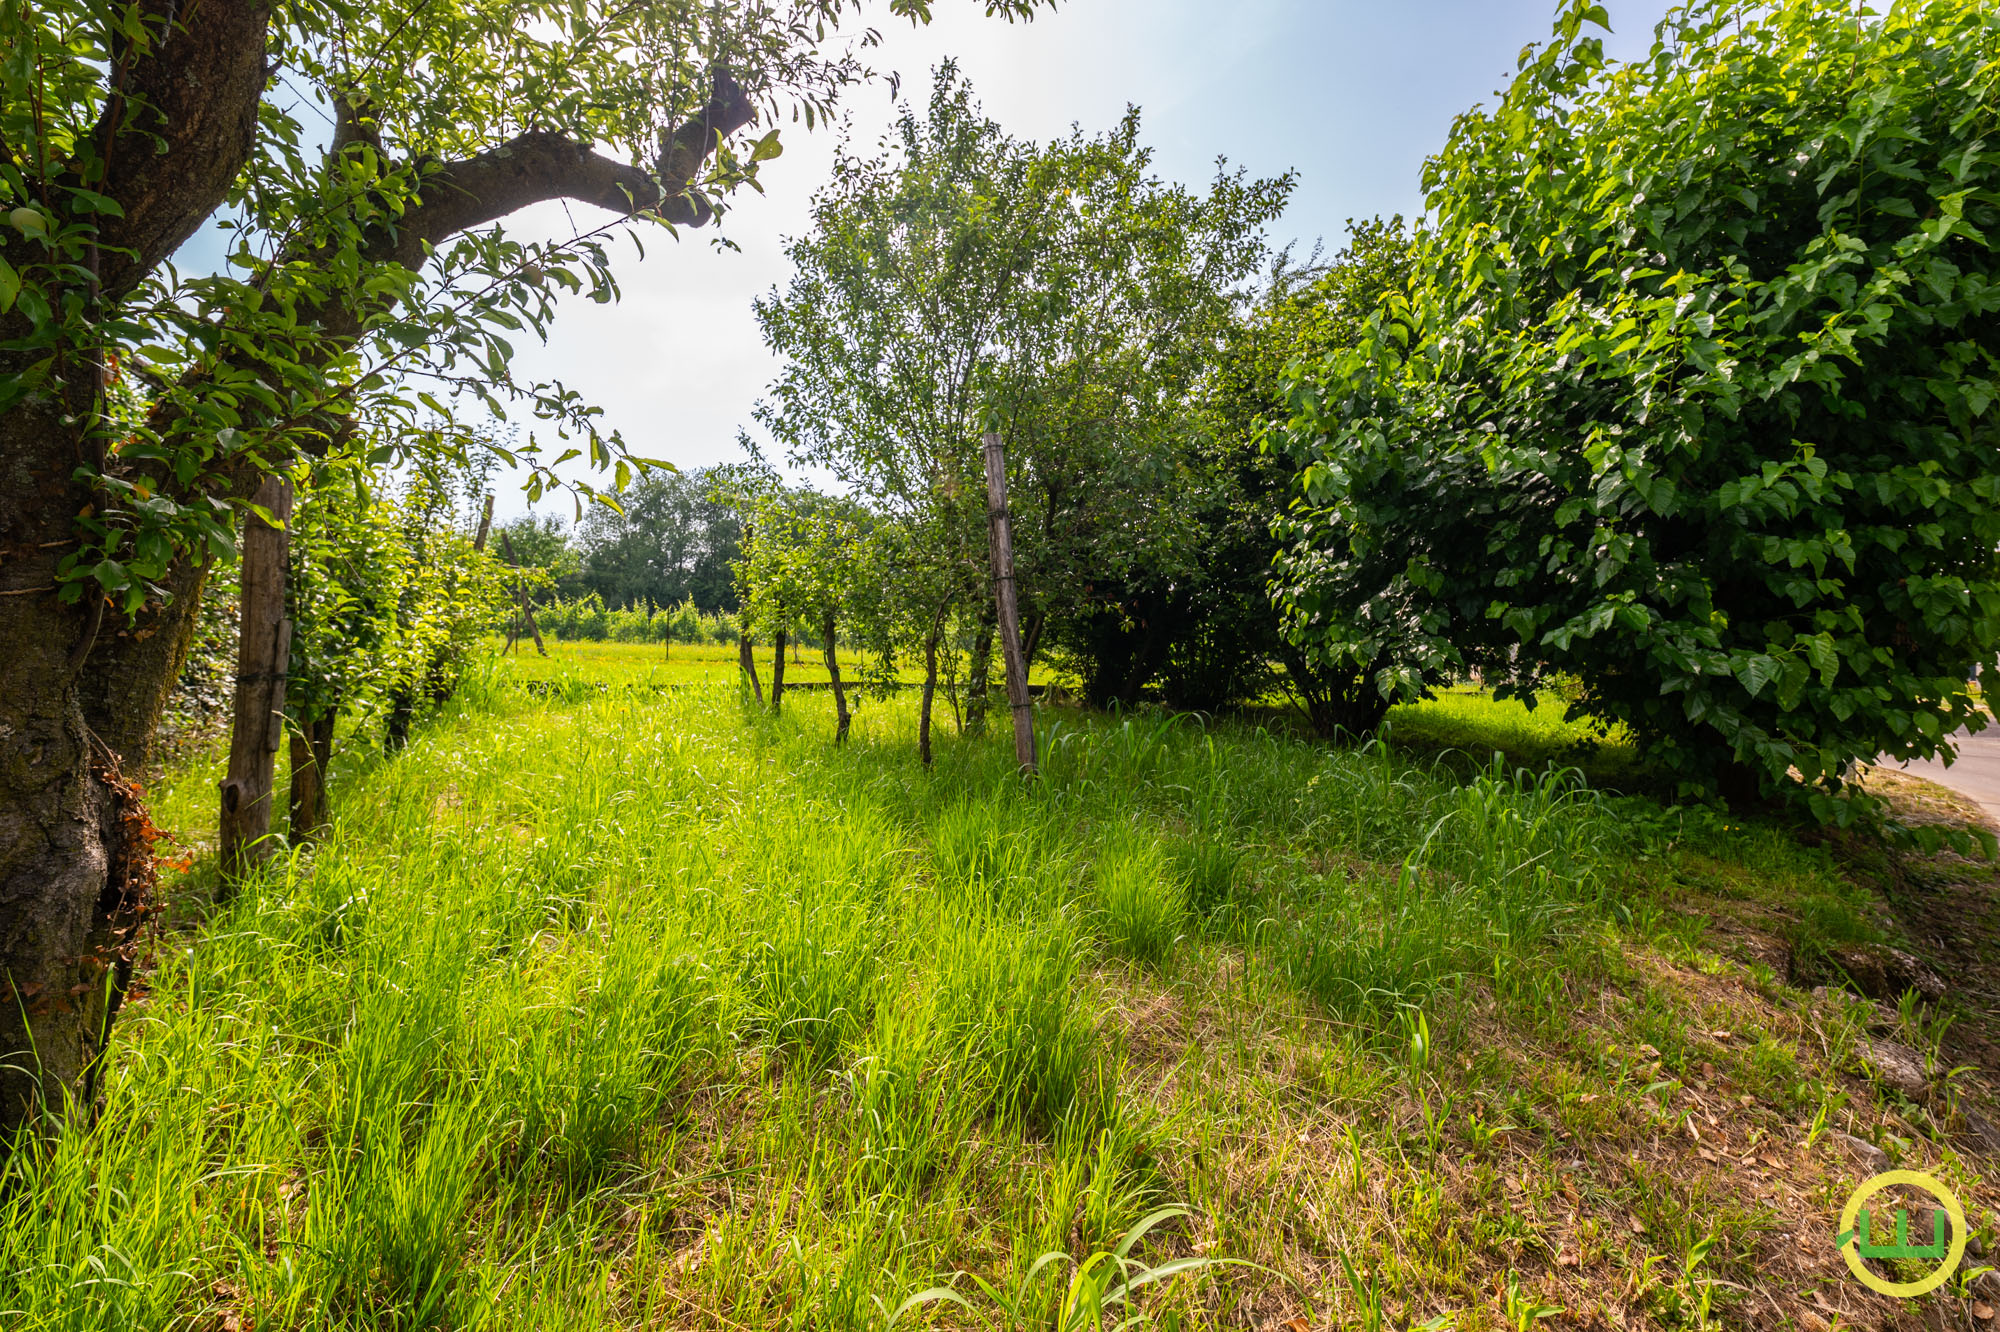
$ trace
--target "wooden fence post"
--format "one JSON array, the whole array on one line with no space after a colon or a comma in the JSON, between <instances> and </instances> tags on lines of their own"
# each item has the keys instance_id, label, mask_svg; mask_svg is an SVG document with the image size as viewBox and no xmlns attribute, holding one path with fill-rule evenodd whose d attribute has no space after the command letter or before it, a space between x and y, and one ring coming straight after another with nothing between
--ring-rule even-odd
<instances>
[{"instance_id":1,"label":"wooden fence post","mask_svg":"<svg viewBox=\"0 0 2000 1332\"><path fill-rule=\"evenodd\" d=\"M1038 771L1031 699L1028 688L1026 662L1021 639L1011 538L1003 441L998 433L983 435L984 459L989 505L989 546L1005 668L1005 680L1013 721L1017 762L1024 773L1032 775Z\"/></svg>"},{"instance_id":2,"label":"wooden fence post","mask_svg":"<svg viewBox=\"0 0 2000 1332\"><path fill-rule=\"evenodd\" d=\"M285 588L292 487L288 477L266 476L253 500L274 517L276 526L253 513L246 516L241 555L240 631L229 765L220 789L219 853L226 882L242 875L269 857L275 755L284 736L285 689L292 624L285 614Z\"/></svg>"}]
</instances>

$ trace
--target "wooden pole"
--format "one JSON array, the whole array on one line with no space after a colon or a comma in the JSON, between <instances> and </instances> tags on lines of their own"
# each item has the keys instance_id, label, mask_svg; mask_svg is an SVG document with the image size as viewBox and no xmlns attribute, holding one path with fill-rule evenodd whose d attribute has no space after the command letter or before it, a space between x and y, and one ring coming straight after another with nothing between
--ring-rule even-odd
<instances>
[{"instance_id":1,"label":"wooden pole","mask_svg":"<svg viewBox=\"0 0 2000 1332\"><path fill-rule=\"evenodd\" d=\"M763 692L756 667L751 637L742 631L739 624L739 666L741 673L745 676L759 706L763 704Z\"/></svg>"},{"instance_id":2,"label":"wooden pole","mask_svg":"<svg viewBox=\"0 0 2000 1332\"><path fill-rule=\"evenodd\" d=\"M989 506L989 544L1005 670L1005 683L1012 713L1017 761L1022 772L1031 775L1038 771L1033 725L1032 702L1028 688L1026 660L1021 639L1007 498L1007 486L1003 441L998 433L987 433L982 437Z\"/></svg>"},{"instance_id":3,"label":"wooden pole","mask_svg":"<svg viewBox=\"0 0 2000 1332\"><path fill-rule=\"evenodd\" d=\"M532 637L539 656L548 655L533 614L525 579L517 579L516 600L519 613ZM503 547L509 564L520 568L509 535L503 528L500 534Z\"/></svg>"},{"instance_id":4,"label":"wooden pole","mask_svg":"<svg viewBox=\"0 0 2000 1332\"><path fill-rule=\"evenodd\" d=\"M253 501L273 516L276 526L253 513L246 517L242 549L239 646L229 766L220 788L219 852L225 878L234 879L266 860L272 852L270 832L275 756L284 735L285 688L292 624L285 614L285 588L292 489L289 478L267 476L256 493Z\"/></svg>"}]
</instances>

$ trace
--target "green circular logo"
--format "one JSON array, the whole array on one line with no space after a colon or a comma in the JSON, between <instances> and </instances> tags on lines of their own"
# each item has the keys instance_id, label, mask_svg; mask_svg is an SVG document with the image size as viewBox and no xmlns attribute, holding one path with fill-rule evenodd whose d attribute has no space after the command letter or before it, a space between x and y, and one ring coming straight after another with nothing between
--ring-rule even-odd
<instances>
[{"instance_id":1,"label":"green circular logo","mask_svg":"<svg viewBox=\"0 0 2000 1332\"><path fill-rule=\"evenodd\" d=\"M1958 1267L1969 1239L1969 1228L1962 1207L1952 1192L1929 1174L1906 1170L1895 1170L1876 1175L1859 1186L1850 1197L1841 1216L1836 1244L1853 1275L1870 1289L1890 1296L1915 1297L1939 1287ZM1877 1218L1863 1206L1876 1193L1896 1185L1907 1185L1921 1189L1937 1200L1952 1229L1948 1244L1941 1233L1937 1214L1933 1212L1933 1230L1930 1236L1909 1237L1907 1211L1896 1209L1891 1224L1894 1236L1885 1238ZM1875 1274L1864 1265L1864 1258L1935 1258L1943 1255L1940 1264L1927 1275L1915 1281L1895 1282Z\"/></svg>"}]
</instances>

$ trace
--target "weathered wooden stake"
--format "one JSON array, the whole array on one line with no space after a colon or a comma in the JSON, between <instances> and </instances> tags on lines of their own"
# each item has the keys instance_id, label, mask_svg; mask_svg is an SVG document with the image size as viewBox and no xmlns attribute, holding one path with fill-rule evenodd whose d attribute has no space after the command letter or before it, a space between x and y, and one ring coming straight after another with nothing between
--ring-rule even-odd
<instances>
[{"instance_id":1,"label":"weathered wooden stake","mask_svg":"<svg viewBox=\"0 0 2000 1332\"><path fill-rule=\"evenodd\" d=\"M525 578L517 579L516 598L519 614L533 638L538 654L544 657L548 655L534 617ZM501 533L501 541L509 564L520 568L509 535L504 529Z\"/></svg>"},{"instance_id":2,"label":"weathered wooden stake","mask_svg":"<svg viewBox=\"0 0 2000 1332\"><path fill-rule=\"evenodd\" d=\"M933 761L932 734L932 716L938 672L937 651L945 610L940 606L924 643L925 673L920 699L919 736L919 756L922 766L929 768Z\"/></svg>"},{"instance_id":3,"label":"weathered wooden stake","mask_svg":"<svg viewBox=\"0 0 2000 1332\"><path fill-rule=\"evenodd\" d=\"M1004 659L1006 688L1012 713L1017 761L1023 772L1032 775L1038 771L1031 699L1028 688L1026 661L1021 638L1007 500L1007 487L1003 441L996 432L983 435L984 459L989 505L989 530L992 573Z\"/></svg>"},{"instance_id":4,"label":"weathered wooden stake","mask_svg":"<svg viewBox=\"0 0 2000 1332\"><path fill-rule=\"evenodd\" d=\"M284 735L285 688L292 624L285 614L285 589L292 488L288 478L267 476L253 499L276 520L276 526L253 513L246 517L241 554L240 631L230 755L227 775L220 787L219 853L226 881L237 878L268 858L272 851L270 832L275 756Z\"/></svg>"}]
</instances>

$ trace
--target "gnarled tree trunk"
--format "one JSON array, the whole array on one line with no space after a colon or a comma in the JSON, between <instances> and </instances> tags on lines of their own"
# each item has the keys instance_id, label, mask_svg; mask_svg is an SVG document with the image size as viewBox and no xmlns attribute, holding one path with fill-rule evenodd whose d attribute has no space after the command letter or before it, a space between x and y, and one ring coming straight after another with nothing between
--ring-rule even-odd
<instances>
[{"instance_id":1,"label":"gnarled tree trunk","mask_svg":"<svg viewBox=\"0 0 2000 1332\"><path fill-rule=\"evenodd\" d=\"M109 442L97 418L102 373L93 352L58 348L43 388L0 415L0 1152L18 1129L94 1103L99 1056L120 998L151 865L136 777L187 648L205 568L177 563L163 581L175 600L128 619L94 595L66 604L55 593L57 563L75 544L74 520L99 497L75 479L81 462L102 463ZM139 0L129 18L159 36L119 69L122 81L87 139L107 149L92 188L118 210L91 214L97 238L87 296L94 309L113 310L220 205L251 150L263 88L269 5L252 0L178 7L170 0ZM0 317L0 343L18 340L27 350L0 352L0 374L20 374L51 349L36 344L19 305ZM18 271L49 259L36 240L10 230L0 237L0 254Z\"/></svg>"}]
</instances>

